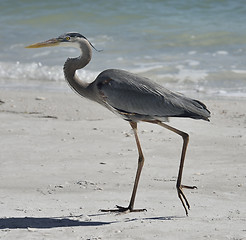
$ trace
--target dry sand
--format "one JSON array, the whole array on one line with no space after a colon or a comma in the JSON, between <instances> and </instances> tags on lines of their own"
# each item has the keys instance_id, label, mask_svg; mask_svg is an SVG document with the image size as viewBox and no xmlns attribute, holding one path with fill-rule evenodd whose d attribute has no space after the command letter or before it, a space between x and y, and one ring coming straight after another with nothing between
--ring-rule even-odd
<instances>
[{"instance_id":1,"label":"dry sand","mask_svg":"<svg viewBox=\"0 0 246 240\"><path fill-rule=\"evenodd\" d=\"M190 133L190 140L185 165L183 183L189 185L196 185L199 189L192 190L184 189L191 206L188 218L177 196L175 187L182 142L181 138L165 129L146 123L139 124L139 134L146 160L140 181L135 208L147 208L148 212L121 214L99 213L100 208L113 208L116 204L127 206L131 194L137 163L137 152L134 138L129 124L95 103L78 97L73 92L61 93L26 91L0 90L1 139L0 144L0 239L148 239L246 239L246 128L245 99L230 99L204 100L212 113L211 122L179 119L171 119L170 125Z\"/></svg>"}]
</instances>

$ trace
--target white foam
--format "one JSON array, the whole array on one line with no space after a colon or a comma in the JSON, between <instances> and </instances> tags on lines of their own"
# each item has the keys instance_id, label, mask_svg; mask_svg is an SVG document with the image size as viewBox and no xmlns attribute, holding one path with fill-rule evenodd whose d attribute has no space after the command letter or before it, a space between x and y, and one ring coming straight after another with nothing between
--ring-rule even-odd
<instances>
[{"instance_id":1,"label":"white foam","mask_svg":"<svg viewBox=\"0 0 246 240\"><path fill-rule=\"evenodd\" d=\"M217 51L216 54L223 55L228 55L228 52L226 51Z\"/></svg>"},{"instance_id":2,"label":"white foam","mask_svg":"<svg viewBox=\"0 0 246 240\"><path fill-rule=\"evenodd\" d=\"M189 51L188 54L190 55L194 55L198 52L194 51Z\"/></svg>"},{"instance_id":3,"label":"white foam","mask_svg":"<svg viewBox=\"0 0 246 240\"><path fill-rule=\"evenodd\" d=\"M231 71L238 74L246 74L246 70L234 69Z\"/></svg>"},{"instance_id":4,"label":"white foam","mask_svg":"<svg viewBox=\"0 0 246 240\"><path fill-rule=\"evenodd\" d=\"M200 93L207 92L208 94L220 96L246 97L246 89L244 83L244 79L241 75L237 78L237 85L235 86L235 81L225 82L224 79L224 71L220 72L211 72L208 70L197 69L195 66L199 65L197 61L187 60L185 63L174 66L165 65L159 62L133 65L134 67L130 71L153 79L166 86L167 88L169 83L172 89L178 88L185 91L194 90ZM64 82L63 66L51 66L43 65L40 63L24 63L18 62L14 63L8 62L0 62L0 81L1 87L7 86L8 84L13 83L17 88L25 86L25 80L39 88L41 82L48 86L49 86L58 82ZM85 81L90 82L95 79L99 72L82 69L76 72L78 76ZM246 70L242 69L232 69L229 73L242 74L246 74ZM46 84L45 81L48 81L52 83ZM14 81L7 81L12 80Z\"/></svg>"},{"instance_id":5,"label":"white foam","mask_svg":"<svg viewBox=\"0 0 246 240\"><path fill-rule=\"evenodd\" d=\"M222 51L216 51L216 52L212 54L212 56L223 55L228 55L228 52L226 51L220 50Z\"/></svg>"},{"instance_id":6,"label":"white foam","mask_svg":"<svg viewBox=\"0 0 246 240\"><path fill-rule=\"evenodd\" d=\"M173 78L179 81L179 82L183 82L188 80L193 82L197 82L204 79L208 76L208 73L204 70L194 69L190 69L186 68L182 65L177 65L176 68L180 71L177 73L173 74Z\"/></svg>"},{"instance_id":7,"label":"white foam","mask_svg":"<svg viewBox=\"0 0 246 240\"><path fill-rule=\"evenodd\" d=\"M187 60L184 62L187 62L189 66L196 66L200 65L200 62L195 60Z\"/></svg>"},{"instance_id":8,"label":"white foam","mask_svg":"<svg viewBox=\"0 0 246 240\"><path fill-rule=\"evenodd\" d=\"M133 68L131 71L137 74L138 74L151 71L158 69L160 69L164 66L160 65L152 65L154 66L146 67L142 66L138 68Z\"/></svg>"},{"instance_id":9,"label":"white foam","mask_svg":"<svg viewBox=\"0 0 246 240\"><path fill-rule=\"evenodd\" d=\"M26 64L18 62L14 63L2 62L0 62L0 79L3 80L19 80L17 81L26 80L48 81L64 81L63 67L59 66L44 66L40 63L34 63ZM96 72L91 72L87 70L79 70L77 73L79 77L80 77L89 82L92 81L97 74Z\"/></svg>"}]
</instances>

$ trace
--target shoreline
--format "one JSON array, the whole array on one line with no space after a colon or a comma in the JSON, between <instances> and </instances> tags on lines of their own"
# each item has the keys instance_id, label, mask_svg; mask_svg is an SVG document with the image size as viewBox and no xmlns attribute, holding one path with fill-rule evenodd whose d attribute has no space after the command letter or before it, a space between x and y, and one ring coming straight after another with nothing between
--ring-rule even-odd
<instances>
[{"instance_id":1,"label":"shoreline","mask_svg":"<svg viewBox=\"0 0 246 240\"><path fill-rule=\"evenodd\" d=\"M170 125L189 133L190 139L184 169L183 184L196 185L199 189L191 190L185 189L185 194L191 206L188 219L177 196L175 186L182 143L181 139L173 133L154 125L145 123L139 124L139 136L145 157L145 162L136 199L136 208L147 208L148 212L116 215L97 212L101 208L113 208L116 204L127 205L131 194L137 163L137 152L133 134L128 123L97 104L79 97L72 92L18 91L0 89L0 100L1 134L0 151L1 155L0 182L1 199L0 204L0 236L9 239L15 239L19 237L35 239L45 238L54 239L72 239L76 238L89 239L163 239L163 235L170 239L234 239L244 239L246 231L245 224L246 209L245 205L246 191L245 160L246 120L245 107L246 99L223 99L201 100L207 105L212 114L210 123L201 120L171 119Z\"/></svg>"}]
</instances>

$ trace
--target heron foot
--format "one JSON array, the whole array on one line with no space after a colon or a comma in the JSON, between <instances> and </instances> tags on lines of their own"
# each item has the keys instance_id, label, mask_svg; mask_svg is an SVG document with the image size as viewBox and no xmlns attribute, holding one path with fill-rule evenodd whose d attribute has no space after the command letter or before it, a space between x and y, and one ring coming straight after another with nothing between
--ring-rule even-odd
<instances>
[{"instance_id":1,"label":"heron foot","mask_svg":"<svg viewBox=\"0 0 246 240\"><path fill-rule=\"evenodd\" d=\"M195 186L180 185L179 187L177 184L177 190L179 199L180 199L183 206L185 210L186 215L188 216L188 210L190 210L190 206L188 201L184 193L183 192L183 188L192 189L197 189L197 187Z\"/></svg>"},{"instance_id":2,"label":"heron foot","mask_svg":"<svg viewBox=\"0 0 246 240\"><path fill-rule=\"evenodd\" d=\"M124 213L137 212L148 211L145 209L132 209L132 207L128 206L129 207L124 207L116 205L116 209L100 209L101 212L109 212Z\"/></svg>"},{"instance_id":3,"label":"heron foot","mask_svg":"<svg viewBox=\"0 0 246 240\"><path fill-rule=\"evenodd\" d=\"M181 185L181 188L196 189L198 188L195 186L193 186Z\"/></svg>"}]
</instances>

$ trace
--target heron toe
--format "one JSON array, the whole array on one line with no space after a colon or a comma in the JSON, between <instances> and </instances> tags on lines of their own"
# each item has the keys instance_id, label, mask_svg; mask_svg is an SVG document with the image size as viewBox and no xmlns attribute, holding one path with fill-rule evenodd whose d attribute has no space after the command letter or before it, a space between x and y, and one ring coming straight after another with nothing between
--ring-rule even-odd
<instances>
[{"instance_id":1,"label":"heron toe","mask_svg":"<svg viewBox=\"0 0 246 240\"><path fill-rule=\"evenodd\" d=\"M130 207L124 207L116 205L116 208L114 209L102 209L99 211L104 212L110 212L123 213L138 212L148 211L146 210L148 209L133 209Z\"/></svg>"},{"instance_id":2,"label":"heron toe","mask_svg":"<svg viewBox=\"0 0 246 240\"><path fill-rule=\"evenodd\" d=\"M197 189L197 187L195 186L193 186L181 185L181 188L193 189Z\"/></svg>"}]
</instances>

